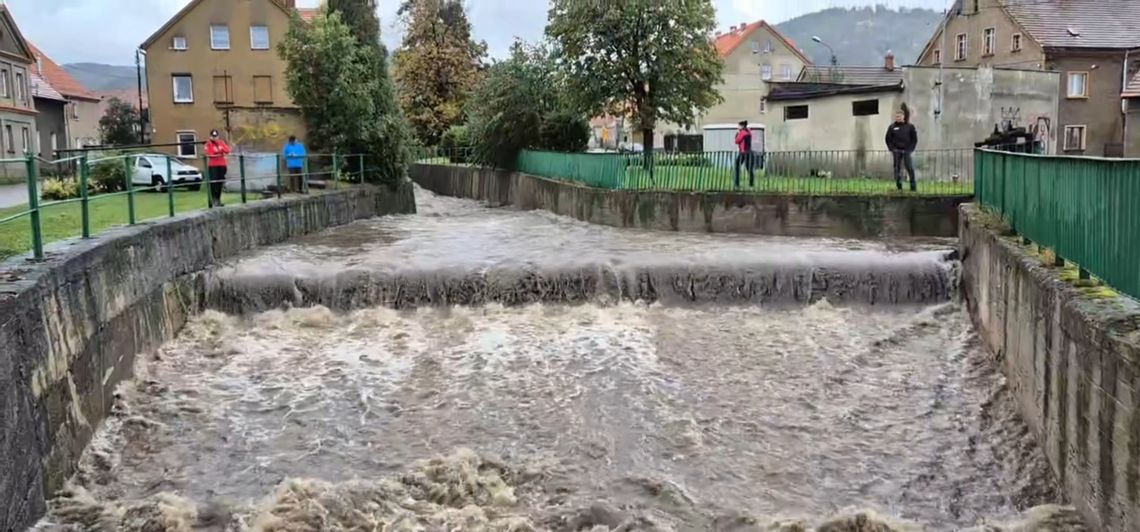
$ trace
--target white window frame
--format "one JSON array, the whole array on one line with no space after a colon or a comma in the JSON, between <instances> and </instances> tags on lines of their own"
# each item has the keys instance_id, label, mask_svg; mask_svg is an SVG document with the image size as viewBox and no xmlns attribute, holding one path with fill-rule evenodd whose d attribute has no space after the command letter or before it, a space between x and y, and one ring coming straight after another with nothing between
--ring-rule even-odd
<instances>
[{"instance_id":1,"label":"white window frame","mask_svg":"<svg viewBox=\"0 0 1140 532\"><path fill-rule=\"evenodd\" d=\"M983 56L990 56L996 54L996 43L997 39L996 28L991 27L983 29Z\"/></svg>"},{"instance_id":2,"label":"white window frame","mask_svg":"<svg viewBox=\"0 0 1140 532\"><path fill-rule=\"evenodd\" d=\"M773 42L771 39L766 39L764 46L763 52L766 53L772 53L774 49Z\"/></svg>"},{"instance_id":3,"label":"white window frame","mask_svg":"<svg viewBox=\"0 0 1140 532\"><path fill-rule=\"evenodd\" d=\"M79 119L79 106L77 102L72 102L68 104L70 107L70 114L73 119Z\"/></svg>"},{"instance_id":4,"label":"white window frame","mask_svg":"<svg viewBox=\"0 0 1140 532\"><path fill-rule=\"evenodd\" d=\"M786 81L793 81L793 69L792 65L788 64L781 64L781 80Z\"/></svg>"},{"instance_id":5,"label":"white window frame","mask_svg":"<svg viewBox=\"0 0 1140 532\"><path fill-rule=\"evenodd\" d=\"M173 36L171 44L171 49L175 51L188 51L188 39L184 36Z\"/></svg>"},{"instance_id":6,"label":"white window frame","mask_svg":"<svg viewBox=\"0 0 1140 532\"><path fill-rule=\"evenodd\" d=\"M11 97L10 78L10 74L7 69L0 71L0 97L7 98Z\"/></svg>"},{"instance_id":7,"label":"white window frame","mask_svg":"<svg viewBox=\"0 0 1140 532\"><path fill-rule=\"evenodd\" d=\"M32 146L30 141L30 137L29 128L25 126L21 128L21 136L23 153L28 153Z\"/></svg>"},{"instance_id":8,"label":"white window frame","mask_svg":"<svg viewBox=\"0 0 1140 532\"><path fill-rule=\"evenodd\" d=\"M270 50L271 48L269 27L266 25L250 25L250 49L258 51ZM257 42L255 30L259 29L264 30L264 47L257 46Z\"/></svg>"},{"instance_id":9,"label":"white window frame","mask_svg":"<svg viewBox=\"0 0 1140 532\"><path fill-rule=\"evenodd\" d=\"M17 101L21 103L27 103L27 91L25 85L25 78L24 74L20 72L15 72L15 92Z\"/></svg>"},{"instance_id":10,"label":"white window frame","mask_svg":"<svg viewBox=\"0 0 1140 532\"><path fill-rule=\"evenodd\" d=\"M190 104L194 103L193 79L191 75L185 74L179 74L175 75L172 75L172 90L173 102L177 104ZM179 99L178 94L178 81L181 79L186 79L189 83L189 99Z\"/></svg>"},{"instance_id":11,"label":"white window frame","mask_svg":"<svg viewBox=\"0 0 1140 532\"><path fill-rule=\"evenodd\" d=\"M210 42L212 50L230 50L232 44L231 37L228 25L210 25ZM224 30L225 43L223 43L220 38Z\"/></svg>"},{"instance_id":12,"label":"white window frame","mask_svg":"<svg viewBox=\"0 0 1140 532\"><path fill-rule=\"evenodd\" d=\"M1085 151L1087 148L1087 125L1066 125L1064 129L1063 151ZM1075 130L1080 129L1080 143L1079 147L1073 147L1069 145L1070 135L1070 130Z\"/></svg>"},{"instance_id":13,"label":"white window frame","mask_svg":"<svg viewBox=\"0 0 1140 532\"><path fill-rule=\"evenodd\" d=\"M770 81L772 78L772 66L773 65L766 63L761 66L761 76L762 80L766 81Z\"/></svg>"},{"instance_id":14,"label":"white window frame","mask_svg":"<svg viewBox=\"0 0 1140 532\"><path fill-rule=\"evenodd\" d=\"M1072 72L1068 72L1066 78L1066 98L1071 99L1087 99L1089 96L1089 72L1085 71L1074 71ZM1073 94L1073 80L1078 78L1082 79L1081 88L1082 92L1078 94Z\"/></svg>"},{"instance_id":15,"label":"white window frame","mask_svg":"<svg viewBox=\"0 0 1140 532\"><path fill-rule=\"evenodd\" d=\"M1023 39L1022 33L1014 33L1011 37L1011 52L1018 52L1022 50L1024 37Z\"/></svg>"},{"instance_id":16,"label":"white window frame","mask_svg":"<svg viewBox=\"0 0 1140 532\"><path fill-rule=\"evenodd\" d=\"M965 61L968 57L968 33L958 33L955 38L955 61Z\"/></svg>"},{"instance_id":17,"label":"white window frame","mask_svg":"<svg viewBox=\"0 0 1140 532\"><path fill-rule=\"evenodd\" d=\"M195 131L187 130L176 131L175 143L179 144L176 148L177 157L181 159L196 159L198 156L198 139ZM193 153L187 154L183 151L185 147L183 137L184 135L188 135L190 138L189 144Z\"/></svg>"},{"instance_id":18,"label":"white window frame","mask_svg":"<svg viewBox=\"0 0 1140 532\"><path fill-rule=\"evenodd\" d=\"M935 49L933 52L933 63L936 64L941 64L942 60L942 53L941 49Z\"/></svg>"}]
</instances>

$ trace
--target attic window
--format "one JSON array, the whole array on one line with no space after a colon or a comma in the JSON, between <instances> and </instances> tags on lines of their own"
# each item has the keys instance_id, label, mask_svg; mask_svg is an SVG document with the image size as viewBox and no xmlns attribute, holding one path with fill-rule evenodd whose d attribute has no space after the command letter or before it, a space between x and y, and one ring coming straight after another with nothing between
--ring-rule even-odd
<instances>
[{"instance_id":1,"label":"attic window","mask_svg":"<svg viewBox=\"0 0 1140 532\"><path fill-rule=\"evenodd\" d=\"M188 49L186 36L176 36L172 38L171 49L179 51L184 51Z\"/></svg>"}]
</instances>

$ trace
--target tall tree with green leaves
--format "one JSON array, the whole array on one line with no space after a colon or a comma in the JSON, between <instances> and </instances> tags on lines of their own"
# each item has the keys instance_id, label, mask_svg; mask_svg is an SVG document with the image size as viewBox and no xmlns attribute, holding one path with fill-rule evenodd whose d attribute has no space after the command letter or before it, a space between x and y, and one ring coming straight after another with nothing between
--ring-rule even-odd
<instances>
[{"instance_id":1,"label":"tall tree with green leaves","mask_svg":"<svg viewBox=\"0 0 1140 532\"><path fill-rule=\"evenodd\" d=\"M589 133L588 124L584 117L566 106L564 86L547 46L529 46L517 41L511 48L509 57L492 65L483 80L479 83L468 101L469 134L475 149L475 158L480 162L501 168L514 168L520 150L530 148L564 151L580 151L586 148Z\"/></svg>"},{"instance_id":2,"label":"tall tree with green leaves","mask_svg":"<svg viewBox=\"0 0 1140 532\"><path fill-rule=\"evenodd\" d=\"M329 13L339 13L342 20L351 27L353 34L361 44L382 47L380 25L379 19L377 15L377 0L327 0L325 10Z\"/></svg>"},{"instance_id":3,"label":"tall tree with green leaves","mask_svg":"<svg viewBox=\"0 0 1140 532\"><path fill-rule=\"evenodd\" d=\"M715 25L715 10L711 0L632 0L605 2L594 0L551 0L546 34L555 44L556 59L568 83L568 95L578 110L591 116L607 114L628 116L642 132L647 154L653 150L653 130L661 121L690 126L698 115L722 101L715 88L722 78L723 63L712 42Z\"/></svg>"},{"instance_id":4,"label":"tall tree with green leaves","mask_svg":"<svg viewBox=\"0 0 1140 532\"><path fill-rule=\"evenodd\" d=\"M107 109L99 121L100 134L104 145L121 146L134 144L139 141L137 132L140 125L140 116L137 108L122 100L114 97L109 100Z\"/></svg>"},{"instance_id":5,"label":"tall tree with green leaves","mask_svg":"<svg viewBox=\"0 0 1140 532\"><path fill-rule=\"evenodd\" d=\"M407 29L401 46L394 55L394 75L399 91L400 104L417 138L426 145L436 145L446 129L462 122L462 111L467 95L479 81L487 48L485 43L472 39L471 26L460 0L406 0L399 11L407 19Z\"/></svg>"},{"instance_id":6,"label":"tall tree with green leaves","mask_svg":"<svg viewBox=\"0 0 1140 532\"><path fill-rule=\"evenodd\" d=\"M383 48L378 42L360 41L353 27L343 21L341 12L330 11L307 23L295 15L278 51L287 64L286 73L287 88L294 102L300 107L306 123L309 143L314 151L366 155L365 168L356 168L377 181L395 186L403 180L410 158L407 145L407 129L397 103L393 86L383 59ZM360 158L349 158L350 164L359 164Z\"/></svg>"}]
</instances>

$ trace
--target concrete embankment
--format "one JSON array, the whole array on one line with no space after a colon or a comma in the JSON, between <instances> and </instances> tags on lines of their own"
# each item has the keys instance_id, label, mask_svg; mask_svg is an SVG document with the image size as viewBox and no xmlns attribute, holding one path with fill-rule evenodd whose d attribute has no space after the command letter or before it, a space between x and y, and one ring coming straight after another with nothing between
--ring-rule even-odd
<instances>
[{"instance_id":1,"label":"concrete embankment","mask_svg":"<svg viewBox=\"0 0 1140 532\"><path fill-rule=\"evenodd\" d=\"M962 208L960 234L963 265L962 289L981 337L1002 366L1022 414L1039 441L1065 493L1094 530L1140 531L1140 326L1140 306L1134 300L1079 288L1071 282L1072 273L1047 265L1042 258L1020 244L997 219L968 204Z\"/></svg>"},{"instance_id":2,"label":"concrete embankment","mask_svg":"<svg viewBox=\"0 0 1140 532\"><path fill-rule=\"evenodd\" d=\"M256 247L376 215L415 212L412 184L406 183L397 191L368 187L202 212L109 231L91 240L64 242L50 247L46 262L11 261L0 266L0 502L0 530L20 530L32 524L45 510L45 498L63 485L92 434L112 407L116 385L130 377L136 354L151 350L173 338L191 316L202 308L206 271L221 261Z\"/></svg>"},{"instance_id":3,"label":"concrete embankment","mask_svg":"<svg viewBox=\"0 0 1140 532\"><path fill-rule=\"evenodd\" d=\"M417 164L412 166L411 177L422 187L442 195L481 200L493 206L511 205L524 209L541 209L580 220L609 226L678 231L758 234L788 236L855 238L900 237L951 237L957 235L958 205L971 200L969 196L885 196L881 195L817 196L772 194L614 190L587 187L576 184L506 171L462 166Z\"/></svg>"}]
</instances>

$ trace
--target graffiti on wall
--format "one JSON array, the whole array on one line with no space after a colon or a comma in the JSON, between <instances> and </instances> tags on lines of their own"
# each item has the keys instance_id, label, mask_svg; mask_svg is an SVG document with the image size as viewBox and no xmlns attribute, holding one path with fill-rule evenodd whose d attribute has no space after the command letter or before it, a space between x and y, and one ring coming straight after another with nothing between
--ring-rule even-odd
<instances>
[{"instance_id":1,"label":"graffiti on wall","mask_svg":"<svg viewBox=\"0 0 1140 532\"><path fill-rule=\"evenodd\" d=\"M299 127L297 117L274 110L232 109L226 109L224 118L231 144L235 147L247 152L253 151L276 152L291 135L303 136L303 131L296 131L292 129Z\"/></svg>"},{"instance_id":2,"label":"graffiti on wall","mask_svg":"<svg viewBox=\"0 0 1140 532\"><path fill-rule=\"evenodd\" d=\"M1046 114L1027 117L1023 117L1021 108L1017 106L1001 106L999 122L995 124L993 133L982 144L990 146L1008 146L1019 145L1038 153L1047 153L1051 151L1052 124L1051 117Z\"/></svg>"}]
</instances>

